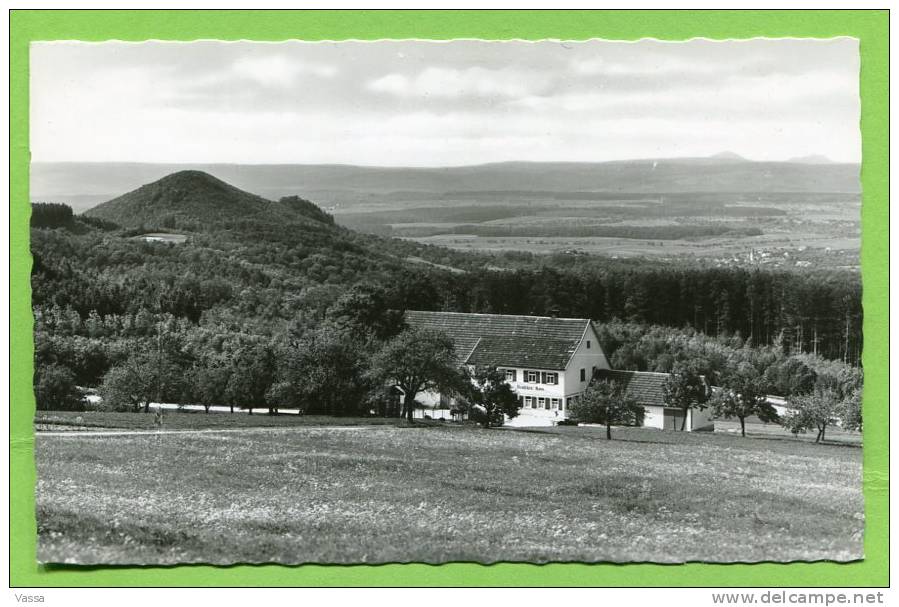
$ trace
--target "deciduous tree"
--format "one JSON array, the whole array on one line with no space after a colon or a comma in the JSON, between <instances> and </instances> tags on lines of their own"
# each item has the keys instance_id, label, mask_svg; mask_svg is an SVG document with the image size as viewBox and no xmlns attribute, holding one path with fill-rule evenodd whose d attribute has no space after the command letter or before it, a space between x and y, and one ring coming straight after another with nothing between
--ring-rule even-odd
<instances>
[{"instance_id":1,"label":"deciduous tree","mask_svg":"<svg viewBox=\"0 0 899 607\"><path fill-rule=\"evenodd\" d=\"M841 394L839 390L819 383L811 393L795 396L789 399L790 412L784 416L783 425L795 434L812 429L817 429L816 443L825 440L826 429L830 426L839 424L846 430L861 429L861 417L859 393Z\"/></svg>"},{"instance_id":2,"label":"deciduous tree","mask_svg":"<svg viewBox=\"0 0 899 607\"><path fill-rule=\"evenodd\" d=\"M358 284L347 290L328 310L327 317L334 325L343 330L347 330L360 335L371 335L378 339L385 339L396 335L401 330L403 323L401 311L391 307L387 291L382 287L370 284Z\"/></svg>"},{"instance_id":3,"label":"deciduous tree","mask_svg":"<svg viewBox=\"0 0 899 607\"><path fill-rule=\"evenodd\" d=\"M607 439L611 440L611 425L641 425L645 410L632 398L627 394L626 387L620 382L605 380L592 383L587 389L575 402L571 404L569 410L572 418L576 421L584 423L596 423L605 425Z\"/></svg>"},{"instance_id":4,"label":"deciduous tree","mask_svg":"<svg viewBox=\"0 0 899 607\"><path fill-rule=\"evenodd\" d=\"M460 388L462 379L455 358L453 341L443 332L427 329L407 329L385 343L383 347L373 358L369 374L373 381L398 386L403 392L403 415L412 423L416 394L425 390L450 390Z\"/></svg>"},{"instance_id":5,"label":"deciduous tree","mask_svg":"<svg viewBox=\"0 0 899 607\"><path fill-rule=\"evenodd\" d=\"M36 368L34 380L34 390L37 410L83 410L84 401L75 384L74 374L66 367L56 364L43 365Z\"/></svg>"},{"instance_id":6,"label":"deciduous tree","mask_svg":"<svg viewBox=\"0 0 899 607\"><path fill-rule=\"evenodd\" d=\"M807 393L812 390L816 382L817 376L816 372L803 361L795 356L771 364L765 371L765 379L773 392L772 393L786 397Z\"/></svg>"},{"instance_id":7,"label":"deciduous tree","mask_svg":"<svg viewBox=\"0 0 899 607\"><path fill-rule=\"evenodd\" d=\"M203 405L206 413L208 413L212 405L221 405L227 403L227 386L232 371L229 361L222 356L206 352L191 368L187 377L189 400Z\"/></svg>"},{"instance_id":8,"label":"deciduous tree","mask_svg":"<svg viewBox=\"0 0 899 607\"><path fill-rule=\"evenodd\" d=\"M280 359L277 381L269 395L272 401L308 412L332 415L348 415L361 413L365 408L365 402L371 387L370 379L366 374L370 349L375 342L366 339L362 336L339 328L329 324L310 332L280 348L278 354Z\"/></svg>"},{"instance_id":9,"label":"deciduous tree","mask_svg":"<svg viewBox=\"0 0 899 607\"><path fill-rule=\"evenodd\" d=\"M104 376L99 389L102 409L106 410L123 411L127 410L149 412L150 402L157 398L160 392L160 384L163 379L159 371L158 361L145 353L139 352L130 356L123 362L111 368Z\"/></svg>"},{"instance_id":10,"label":"deciduous tree","mask_svg":"<svg viewBox=\"0 0 899 607\"><path fill-rule=\"evenodd\" d=\"M226 389L229 401L240 407L248 410L251 416L254 408L262 407L267 401L266 396L275 380L275 362L273 350L269 343L263 343L247 344L234 353L231 372ZM277 408L269 404L269 414L277 414Z\"/></svg>"},{"instance_id":11,"label":"deciduous tree","mask_svg":"<svg viewBox=\"0 0 899 607\"><path fill-rule=\"evenodd\" d=\"M699 370L703 363L698 361L676 363L663 387L665 400L667 404L680 408L683 413L682 423L680 430L684 432L688 412L692 409L705 409L710 395L710 389Z\"/></svg>"},{"instance_id":12,"label":"deciduous tree","mask_svg":"<svg viewBox=\"0 0 899 607\"><path fill-rule=\"evenodd\" d=\"M713 411L716 416L728 419L735 417L739 419L741 427L741 435L745 437L745 419L754 415L764 422L774 421L778 420L778 414L767 398L767 384L761 374L750 362L735 362L735 366L725 371L721 378L721 388L712 398L710 402Z\"/></svg>"},{"instance_id":13,"label":"deciduous tree","mask_svg":"<svg viewBox=\"0 0 899 607\"><path fill-rule=\"evenodd\" d=\"M506 417L513 418L517 416L521 405L517 397L505 379L505 373L500 371L495 367L483 367L474 370L470 378L469 386L464 391L471 407L478 407L480 420L484 427L488 428L492 425L502 425Z\"/></svg>"}]
</instances>

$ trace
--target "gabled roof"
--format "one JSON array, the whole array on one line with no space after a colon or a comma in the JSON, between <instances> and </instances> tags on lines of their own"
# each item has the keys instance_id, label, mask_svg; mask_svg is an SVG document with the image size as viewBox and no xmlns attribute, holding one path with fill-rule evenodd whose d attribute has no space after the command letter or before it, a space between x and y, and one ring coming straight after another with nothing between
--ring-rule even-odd
<instances>
[{"instance_id":1,"label":"gabled roof","mask_svg":"<svg viewBox=\"0 0 899 607\"><path fill-rule=\"evenodd\" d=\"M486 336L481 338L465 362L476 366L499 367L503 366L541 369L564 370L579 344L570 340L533 337L500 337Z\"/></svg>"},{"instance_id":2,"label":"gabled roof","mask_svg":"<svg viewBox=\"0 0 899 607\"><path fill-rule=\"evenodd\" d=\"M647 406L669 406L665 404L664 385L670 374L663 373L598 369L593 377L598 380L609 380L623 383L626 387L626 393L640 405Z\"/></svg>"},{"instance_id":3,"label":"gabled roof","mask_svg":"<svg viewBox=\"0 0 899 607\"><path fill-rule=\"evenodd\" d=\"M591 322L586 319L448 312L406 311L405 316L406 323L411 327L441 330L454 340L459 362L484 366L515 366L559 370L565 369Z\"/></svg>"}]
</instances>

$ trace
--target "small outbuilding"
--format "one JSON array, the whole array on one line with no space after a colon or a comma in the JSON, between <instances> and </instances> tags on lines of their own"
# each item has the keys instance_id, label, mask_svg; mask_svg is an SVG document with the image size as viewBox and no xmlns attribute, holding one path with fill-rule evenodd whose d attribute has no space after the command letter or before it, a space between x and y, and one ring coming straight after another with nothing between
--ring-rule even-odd
<instances>
[{"instance_id":1,"label":"small outbuilding","mask_svg":"<svg viewBox=\"0 0 899 607\"><path fill-rule=\"evenodd\" d=\"M664 373L601 369L596 372L595 379L619 382L625 386L626 394L644 408L644 417L643 426L667 430L680 430L684 420L684 410L666 403L664 385L670 374ZM693 409L687 410L685 431L712 429L713 425L710 408L705 410Z\"/></svg>"}]
</instances>

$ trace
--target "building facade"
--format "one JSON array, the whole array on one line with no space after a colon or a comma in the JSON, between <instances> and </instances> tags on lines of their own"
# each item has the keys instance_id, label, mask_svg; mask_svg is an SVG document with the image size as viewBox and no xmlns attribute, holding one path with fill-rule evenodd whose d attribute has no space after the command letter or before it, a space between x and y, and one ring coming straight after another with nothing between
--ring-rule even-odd
<instances>
[{"instance_id":1,"label":"building facade","mask_svg":"<svg viewBox=\"0 0 899 607\"><path fill-rule=\"evenodd\" d=\"M611 368L600 345L595 328L591 320L540 316L477 314L450 312L406 311L405 320L410 327L440 330L453 339L459 364L471 367L496 367L503 371L522 405L518 418L510 421L514 425L549 425L566 418L569 406L587 387L598 370ZM454 403L451 397L430 392L417 394L415 399L425 406L415 416L451 419Z\"/></svg>"}]
</instances>

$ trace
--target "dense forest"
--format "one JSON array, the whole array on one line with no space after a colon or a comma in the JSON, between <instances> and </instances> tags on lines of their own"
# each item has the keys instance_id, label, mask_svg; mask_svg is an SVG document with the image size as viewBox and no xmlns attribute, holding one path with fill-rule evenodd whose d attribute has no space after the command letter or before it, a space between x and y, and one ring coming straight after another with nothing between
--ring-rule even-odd
<instances>
[{"instance_id":1,"label":"dense forest","mask_svg":"<svg viewBox=\"0 0 899 607\"><path fill-rule=\"evenodd\" d=\"M365 391L364 352L358 341L385 339L399 331L399 311L415 309L589 317L601 324L604 349L618 368L669 370L676 361L700 349L756 349L814 370L839 366L841 373L857 373L861 350L861 287L856 273L833 271L774 271L677 265L645 260L616 260L587 255L473 254L359 233L336 225L330 216L298 196L269 201L246 194L205 174L194 172L169 177L78 216L57 204L32 206L33 303L36 320L36 383L39 393L61 402L70 396L61 385L98 386L110 380L110 369L142 369L162 398L180 402L216 402L255 407L270 401L286 379L301 373L310 394L281 389L284 407L302 400L314 409L336 413L342 405L326 398L339 385L343 391ZM185 243L146 242L139 235L152 232L175 232L187 235ZM343 374L313 373L317 361L328 361ZM349 402L363 403L362 393Z\"/></svg>"}]
</instances>

